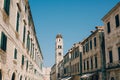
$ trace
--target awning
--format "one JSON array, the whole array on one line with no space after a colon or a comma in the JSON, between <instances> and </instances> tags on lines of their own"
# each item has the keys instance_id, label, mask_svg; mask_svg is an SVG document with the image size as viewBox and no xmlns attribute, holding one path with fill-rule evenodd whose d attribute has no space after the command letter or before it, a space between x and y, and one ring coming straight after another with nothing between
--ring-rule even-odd
<instances>
[{"instance_id":1,"label":"awning","mask_svg":"<svg viewBox=\"0 0 120 80\"><path fill-rule=\"evenodd\" d=\"M64 78L60 80L68 80L72 78L70 77L66 77Z\"/></svg>"},{"instance_id":2,"label":"awning","mask_svg":"<svg viewBox=\"0 0 120 80\"><path fill-rule=\"evenodd\" d=\"M89 74L85 74L80 77L82 78L88 78L93 75L95 74L93 73Z\"/></svg>"}]
</instances>

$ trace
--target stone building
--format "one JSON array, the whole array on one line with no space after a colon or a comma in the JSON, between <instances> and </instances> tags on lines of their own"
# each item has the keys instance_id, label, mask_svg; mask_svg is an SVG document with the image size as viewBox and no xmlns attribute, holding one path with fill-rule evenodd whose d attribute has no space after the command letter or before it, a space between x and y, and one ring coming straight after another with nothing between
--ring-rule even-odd
<instances>
[{"instance_id":1,"label":"stone building","mask_svg":"<svg viewBox=\"0 0 120 80\"><path fill-rule=\"evenodd\" d=\"M105 54L106 58L106 69L107 79L105 80L120 80L120 1L116 6L111 9L102 19L104 23L105 29L104 27L105 36L105 40L106 52L106 56Z\"/></svg>"},{"instance_id":2,"label":"stone building","mask_svg":"<svg viewBox=\"0 0 120 80\"><path fill-rule=\"evenodd\" d=\"M50 80L56 80L56 64L55 64L51 67L50 76Z\"/></svg>"},{"instance_id":3,"label":"stone building","mask_svg":"<svg viewBox=\"0 0 120 80\"><path fill-rule=\"evenodd\" d=\"M64 55L64 60L63 58L64 61L63 66L64 70L64 74L63 79L66 79L71 78L71 64L70 63L71 59L71 55L69 51Z\"/></svg>"},{"instance_id":4,"label":"stone building","mask_svg":"<svg viewBox=\"0 0 120 80\"><path fill-rule=\"evenodd\" d=\"M82 57L82 74L81 79L85 80L83 79L98 80L106 80L105 77L105 53L104 38L104 34L103 27L96 27L96 30L91 32L93 33L92 34L84 40L83 40L81 44L82 44L83 48Z\"/></svg>"},{"instance_id":5,"label":"stone building","mask_svg":"<svg viewBox=\"0 0 120 80\"><path fill-rule=\"evenodd\" d=\"M81 54L82 50L82 46L81 43L75 43L71 49L70 50L71 58L70 62L71 66L70 71L71 69L71 80L80 80L80 73L82 69L80 65L81 63L82 65L82 61L80 61L80 58L82 58Z\"/></svg>"},{"instance_id":6,"label":"stone building","mask_svg":"<svg viewBox=\"0 0 120 80\"><path fill-rule=\"evenodd\" d=\"M34 23L32 17L28 0L0 0L0 80L43 80L42 77L42 70L43 58L39 43L38 42L36 35Z\"/></svg>"},{"instance_id":7,"label":"stone building","mask_svg":"<svg viewBox=\"0 0 120 80\"><path fill-rule=\"evenodd\" d=\"M63 78L64 74L64 69L63 64L64 66L63 59L60 63L59 61L58 68L58 79L61 80Z\"/></svg>"}]
</instances>

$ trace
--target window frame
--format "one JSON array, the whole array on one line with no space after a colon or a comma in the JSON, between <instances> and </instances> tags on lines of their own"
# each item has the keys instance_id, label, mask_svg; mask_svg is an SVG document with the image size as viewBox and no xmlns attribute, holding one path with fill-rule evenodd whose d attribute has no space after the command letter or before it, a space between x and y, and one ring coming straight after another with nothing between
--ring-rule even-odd
<instances>
[{"instance_id":1,"label":"window frame","mask_svg":"<svg viewBox=\"0 0 120 80\"><path fill-rule=\"evenodd\" d=\"M119 20L120 22L119 18L119 14L116 14L115 17L115 22L116 28L120 26L120 23Z\"/></svg>"},{"instance_id":2,"label":"window frame","mask_svg":"<svg viewBox=\"0 0 120 80\"><path fill-rule=\"evenodd\" d=\"M113 63L113 55L112 50L109 50L109 63Z\"/></svg>"},{"instance_id":3,"label":"window frame","mask_svg":"<svg viewBox=\"0 0 120 80\"><path fill-rule=\"evenodd\" d=\"M111 31L110 22L107 22L107 33L109 34Z\"/></svg>"}]
</instances>

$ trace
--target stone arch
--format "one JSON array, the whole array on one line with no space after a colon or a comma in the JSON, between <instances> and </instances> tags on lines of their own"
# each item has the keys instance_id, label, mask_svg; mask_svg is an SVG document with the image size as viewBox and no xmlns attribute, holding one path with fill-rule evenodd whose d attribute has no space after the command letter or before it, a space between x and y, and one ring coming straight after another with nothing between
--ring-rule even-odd
<instances>
[{"instance_id":1,"label":"stone arch","mask_svg":"<svg viewBox=\"0 0 120 80\"><path fill-rule=\"evenodd\" d=\"M111 71L113 72L110 72L110 78L108 79L112 80L116 80L116 78L115 71Z\"/></svg>"},{"instance_id":2,"label":"stone arch","mask_svg":"<svg viewBox=\"0 0 120 80\"><path fill-rule=\"evenodd\" d=\"M0 69L0 80L2 80L2 71Z\"/></svg>"},{"instance_id":3,"label":"stone arch","mask_svg":"<svg viewBox=\"0 0 120 80\"><path fill-rule=\"evenodd\" d=\"M15 80L15 71L12 75L12 76L11 80Z\"/></svg>"}]
</instances>

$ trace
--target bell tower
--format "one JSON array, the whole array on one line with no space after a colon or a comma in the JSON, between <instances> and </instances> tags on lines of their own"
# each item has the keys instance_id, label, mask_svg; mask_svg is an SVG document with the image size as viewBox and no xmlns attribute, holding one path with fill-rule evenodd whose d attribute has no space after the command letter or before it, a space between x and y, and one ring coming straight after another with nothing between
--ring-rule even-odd
<instances>
[{"instance_id":1,"label":"bell tower","mask_svg":"<svg viewBox=\"0 0 120 80\"><path fill-rule=\"evenodd\" d=\"M56 38L55 49L55 62L57 66L62 59L63 61L63 39L61 34L57 34Z\"/></svg>"},{"instance_id":2,"label":"bell tower","mask_svg":"<svg viewBox=\"0 0 120 80\"><path fill-rule=\"evenodd\" d=\"M63 39L61 34L57 34L56 38L55 47L55 57L56 71L56 80L59 80L58 65L60 62L60 61L64 60L63 59Z\"/></svg>"}]
</instances>

